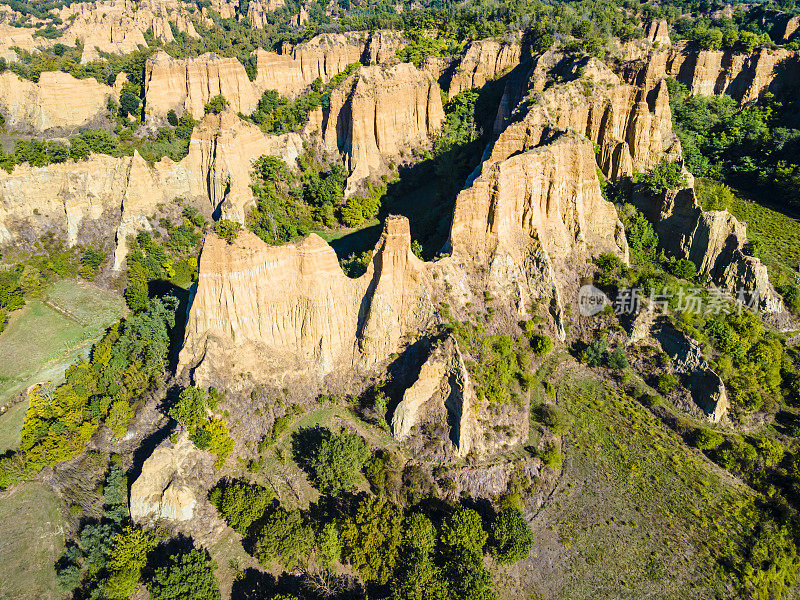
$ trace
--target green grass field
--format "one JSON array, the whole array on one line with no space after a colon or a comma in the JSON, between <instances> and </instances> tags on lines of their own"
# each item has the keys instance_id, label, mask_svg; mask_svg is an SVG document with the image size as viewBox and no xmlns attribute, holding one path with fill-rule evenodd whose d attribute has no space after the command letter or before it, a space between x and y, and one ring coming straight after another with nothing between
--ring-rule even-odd
<instances>
[{"instance_id":1,"label":"green grass field","mask_svg":"<svg viewBox=\"0 0 800 600\"><path fill-rule=\"evenodd\" d=\"M21 483L0 496L0 561L3 573L0 577L0 597L4 600L47 600L64 598L56 586L54 563L63 552L65 541L64 529L65 525L61 512L61 501L46 485L37 482Z\"/></svg>"},{"instance_id":2,"label":"green grass field","mask_svg":"<svg viewBox=\"0 0 800 600\"><path fill-rule=\"evenodd\" d=\"M66 368L80 358L88 356L92 343L98 339L109 325L123 314L123 301L118 295L71 280L62 280L49 285L42 297L28 302L24 308L12 314L7 328L0 336L0 406L5 405L32 384L45 381L60 382ZM25 410L24 405L18 403L0 417L0 452L16 446Z\"/></svg>"}]
</instances>

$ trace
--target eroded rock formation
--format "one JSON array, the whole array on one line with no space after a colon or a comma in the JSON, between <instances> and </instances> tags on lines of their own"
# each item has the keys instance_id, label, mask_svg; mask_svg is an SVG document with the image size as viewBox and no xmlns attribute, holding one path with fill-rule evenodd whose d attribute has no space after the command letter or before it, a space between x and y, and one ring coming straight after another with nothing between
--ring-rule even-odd
<instances>
[{"instance_id":1,"label":"eroded rock formation","mask_svg":"<svg viewBox=\"0 0 800 600\"><path fill-rule=\"evenodd\" d=\"M189 314L184 345L180 358L181 368L191 368L196 381L213 381L218 365L224 374L232 368L282 386L292 380L321 379L337 369L369 368L399 349L404 336L421 332L431 323L434 308L429 296L430 283L422 262L411 253L408 221L401 217L388 217L366 274L357 279L350 279L341 271L334 250L314 233L301 243L274 247L268 245L249 232L242 232L232 246L212 235L208 236L200 260L200 276Z\"/></svg>"},{"instance_id":2,"label":"eroded rock formation","mask_svg":"<svg viewBox=\"0 0 800 600\"><path fill-rule=\"evenodd\" d=\"M477 424L477 400L457 342L451 335L436 344L422 367L414 384L406 390L400 403L395 409L391 423L394 436L398 439L405 440L410 436L420 434L419 428L426 423L432 424L433 428L443 424L449 431L448 437L457 456L465 456L473 449L478 451L481 445L481 439Z\"/></svg>"},{"instance_id":3,"label":"eroded rock formation","mask_svg":"<svg viewBox=\"0 0 800 600\"><path fill-rule=\"evenodd\" d=\"M198 500L195 484L197 472L208 466L208 457L198 450L190 440L188 434L184 431L174 444L167 440L159 446L143 464L141 474L132 484L130 494L130 512L132 520L137 523L150 523L158 521L185 522L192 519Z\"/></svg>"},{"instance_id":4,"label":"eroded rock formation","mask_svg":"<svg viewBox=\"0 0 800 600\"><path fill-rule=\"evenodd\" d=\"M129 0L103 0L105 1L75 3L61 8L57 11L59 16L67 25L62 36L57 41L70 45L83 44L83 52L80 61L84 64L100 58L102 53L121 54L132 52L140 46L147 46L144 33L150 30L155 38L162 43L168 43L174 41L172 26L178 31L195 38L199 37L191 20L191 16L196 9L193 5L176 0L144 0L140 2Z\"/></svg>"},{"instance_id":5,"label":"eroded rock formation","mask_svg":"<svg viewBox=\"0 0 800 600\"><path fill-rule=\"evenodd\" d=\"M454 69L449 85L448 92L451 98L464 90L483 87L486 83L509 71L520 63L521 55L521 44L519 39L507 40L488 39L472 42Z\"/></svg>"},{"instance_id":6,"label":"eroded rock formation","mask_svg":"<svg viewBox=\"0 0 800 600\"><path fill-rule=\"evenodd\" d=\"M179 115L188 110L196 119L204 115L204 106L214 96L223 95L234 112L251 113L256 107L260 94L248 77L243 66L237 59L221 57L211 53L188 59L174 59L161 50L146 61L144 78L145 100L145 115L147 119L164 119L169 110L175 110Z\"/></svg>"},{"instance_id":7,"label":"eroded rock formation","mask_svg":"<svg viewBox=\"0 0 800 600\"><path fill-rule=\"evenodd\" d=\"M322 135L325 146L331 151L341 153L350 174L347 188L352 189L358 182L379 171L387 161L409 153L414 148L428 143L444 119L440 88L432 76L408 63L400 63L392 66L379 66L361 67L331 94L329 111L323 118Z\"/></svg>"},{"instance_id":8,"label":"eroded rock formation","mask_svg":"<svg viewBox=\"0 0 800 600\"><path fill-rule=\"evenodd\" d=\"M278 156L292 168L303 147L302 138L297 134L265 135L257 125L243 121L231 111L226 111L218 115L207 115L193 133L188 156L178 165L179 178L187 182L184 190L176 189L180 182L164 186L187 197L208 199L208 210L220 212L222 217L244 223L247 208L252 204L253 197L250 187L253 161L262 155Z\"/></svg>"},{"instance_id":9,"label":"eroded rock formation","mask_svg":"<svg viewBox=\"0 0 800 600\"><path fill-rule=\"evenodd\" d=\"M285 0L258 0L249 2L246 16L252 27L263 29L268 22L267 15L285 5Z\"/></svg>"},{"instance_id":10,"label":"eroded rock formation","mask_svg":"<svg viewBox=\"0 0 800 600\"><path fill-rule=\"evenodd\" d=\"M353 32L338 34L321 34L304 43L293 45L284 43L278 52L270 52L260 49L256 50L257 72L255 84L260 90L273 89L286 96L294 96L300 93L319 77L325 83L349 65L355 63L371 64L383 62L393 56L402 43L402 37L397 32L378 31L373 33L363 32Z\"/></svg>"},{"instance_id":11,"label":"eroded rock formation","mask_svg":"<svg viewBox=\"0 0 800 600\"><path fill-rule=\"evenodd\" d=\"M108 99L115 95L114 90L93 78L77 79L65 72L42 72L37 83L21 78L13 72L7 71L0 75L0 106L8 128L16 130L42 132L50 130L71 131L101 119L107 112Z\"/></svg>"},{"instance_id":12,"label":"eroded rock formation","mask_svg":"<svg viewBox=\"0 0 800 600\"><path fill-rule=\"evenodd\" d=\"M278 136L264 135L257 126L241 121L234 113L226 112L219 115L208 115L196 128L190 141L189 154L177 164L166 157L151 167L136 153L131 157L116 158L104 155L92 155L88 161L68 162L41 167L18 165L10 174L0 170L0 245L35 238L48 230L63 231L69 245L84 239L80 228L100 219L107 221L106 225L116 229L115 269L120 269L127 253L126 236L149 226L146 217L155 214L158 205L182 197L208 215L215 213L241 221L253 197L249 188L253 160L264 154L278 156L291 166L302 149L302 141L299 135L291 133Z\"/></svg>"},{"instance_id":13,"label":"eroded rock formation","mask_svg":"<svg viewBox=\"0 0 800 600\"><path fill-rule=\"evenodd\" d=\"M727 211L703 211L697 200L692 186L682 190L666 192L660 200L659 214L652 216L662 245L675 256L690 260L696 264L699 274L709 277L716 285L727 290L738 299L770 313L781 309L780 299L770 283L766 266L759 259L745 254L744 247L747 240L746 226Z\"/></svg>"},{"instance_id":14,"label":"eroded rock formation","mask_svg":"<svg viewBox=\"0 0 800 600\"><path fill-rule=\"evenodd\" d=\"M697 50L682 42L670 50L659 50L651 52L641 59L625 66L625 76L627 80L643 85L667 76L674 77L686 85L693 94L704 95L728 94L741 103L754 102L766 92L796 99L800 83L800 57L797 52L784 49L773 49L762 48L750 54L728 50Z\"/></svg>"},{"instance_id":15,"label":"eroded rock formation","mask_svg":"<svg viewBox=\"0 0 800 600\"><path fill-rule=\"evenodd\" d=\"M724 384L718 374L711 370L698 344L693 340L667 322L659 321L654 328L654 336L661 346L664 352L672 359L676 373L685 377L687 387L692 395L692 399L711 421L717 423L726 415L730 404Z\"/></svg>"},{"instance_id":16,"label":"eroded rock formation","mask_svg":"<svg viewBox=\"0 0 800 600\"><path fill-rule=\"evenodd\" d=\"M496 160L510 156L522 148L534 147L557 131L572 130L584 135L600 147L598 163L607 177L614 179L649 170L663 158L680 159L680 145L672 130L668 91L665 82L659 81L650 88L625 84L607 67L595 59L582 60L565 66L559 61L543 57L531 71L527 90L520 90L519 96L530 95L530 105L520 122L508 125L492 148L492 157ZM551 68L565 69L572 79L566 83L550 85Z\"/></svg>"}]
</instances>

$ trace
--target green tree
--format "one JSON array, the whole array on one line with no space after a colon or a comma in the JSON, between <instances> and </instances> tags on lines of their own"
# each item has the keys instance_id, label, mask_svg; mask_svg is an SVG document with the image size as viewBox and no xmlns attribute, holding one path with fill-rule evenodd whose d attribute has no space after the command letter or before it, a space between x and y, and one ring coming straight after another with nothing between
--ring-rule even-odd
<instances>
[{"instance_id":1,"label":"green tree","mask_svg":"<svg viewBox=\"0 0 800 600\"><path fill-rule=\"evenodd\" d=\"M680 162L671 162L664 159L647 173L638 173L634 175L634 181L640 184L645 192L649 195L654 196L658 195L667 190L674 190L684 188L687 184L687 177L683 174Z\"/></svg>"},{"instance_id":2,"label":"green tree","mask_svg":"<svg viewBox=\"0 0 800 600\"><path fill-rule=\"evenodd\" d=\"M488 537L483 527L482 519L477 512L468 508L458 507L443 520L440 540L444 547L453 550L462 550L468 553L482 556L484 547L487 541Z\"/></svg>"},{"instance_id":3,"label":"green tree","mask_svg":"<svg viewBox=\"0 0 800 600\"><path fill-rule=\"evenodd\" d=\"M147 563L148 553L157 545L157 539L154 534L134 527L128 527L114 536L109 569L109 576L104 588L104 595L110 600L124 600L132 594L140 579L142 570Z\"/></svg>"},{"instance_id":4,"label":"green tree","mask_svg":"<svg viewBox=\"0 0 800 600\"><path fill-rule=\"evenodd\" d=\"M230 103L227 100L222 94L218 94L210 99L208 103L205 104L205 114L218 114L224 111Z\"/></svg>"},{"instance_id":5,"label":"green tree","mask_svg":"<svg viewBox=\"0 0 800 600\"><path fill-rule=\"evenodd\" d=\"M238 236L241 226L238 222L223 219L223 220L216 222L213 227L216 234L221 238L226 240L228 244L233 244Z\"/></svg>"},{"instance_id":6,"label":"green tree","mask_svg":"<svg viewBox=\"0 0 800 600\"><path fill-rule=\"evenodd\" d=\"M533 534L521 511L515 507L511 506L502 509L494 516L489 525L489 540L488 545L490 552L500 564L512 564L527 557L533 544Z\"/></svg>"},{"instance_id":7,"label":"green tree","mask_svg":"<svg viewBox=\"0 0 800 600\"><path fill-rule=\"evenodd\" d=\"M148 585L151 600L221 600L221 595L219 583L214 573L216 565L207 555L204 551L194 549L186 553L181 553L170 556L168 564L156 569L151 580Z\"/></svg>"},{"instance_id":8,"label":"green tree","mask_svg":"<svg viewBox=\"0 0 800 600\"><path fill-rule=\"evenodd\" d=\"M252 524L263 517L273 499L273 495L271 491L259 485L251 484L241 480L237 480L229 484L222 483L217 485L210 494L210 501L217 508L221 515L232 528L243 536L249 535Z\"/></svg>"},{"instance_id":9,"label":"green tree","mask_svg":"<svg viewBox=\"0 0 800 600\"><path fill-rule=\"evenodd\" d=\"M314 532L301 511L296 509L287 510L278 505L267 518L258 536L256 546L258 559L261 564L266 566L277 558L287 570L295 570L306 562L315 542Z\"/></svg>"},{"instance_id":10,"label":"green tree","mask_svg":"<svg viewBox=\"0 0 800 600\"><path fill-rule=\"evenodd\" d=\"M120 95L120 107L122 116L132 115L136 115L140 105L140 99L128 83L123 88L123 89Z\"/></svg>"},{"instance_id":11,"label":"green tree","mask_svg":"<svg viewBox=\"0 0 800 600\"><path fill-rule=\"evenodd\" d=\"M335 435L328 429L317 426L310 429L304 429L294 434L293 447L295 459L309 474L320 491L336 495L350 489L359 481L362 468L369 456L369 449L361 436L345 430Z\"/></svg>"},{"instance_id":12,"label":"green tree","mask_svg":"<svg viewBox=\"0 0 800 600\"><path fill-rule=\"evenodd\" d=\"M373 580L383 584L388 582L394 571L402 538L403 513L399 507L386 498L363 498L359 503L354 516L345 523L342 534L343 546L342 556L344 561L352 565L368 580Z\"/></svg>"}]
</instances>

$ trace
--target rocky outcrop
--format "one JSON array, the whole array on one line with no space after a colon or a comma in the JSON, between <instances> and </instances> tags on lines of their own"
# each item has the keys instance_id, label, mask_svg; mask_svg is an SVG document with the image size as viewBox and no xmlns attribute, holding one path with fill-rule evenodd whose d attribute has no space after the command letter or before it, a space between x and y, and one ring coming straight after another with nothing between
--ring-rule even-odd
<instances>
[{"instance_id":1,"label":"rocky outcrop","mask_svg":"<svg viewBox=\"0 0 800 600\"><path fill-rule=\"evenodd\" d=\"M144 34L148 29L159 42L168 43L174 41L173 26L178 31L195 38L199 37L190 18L195 9L192 5L175 0L144 0L140 2L129 0L104 0L106 1L75 3L58 10L59 16L67 25L62 36L57 41L71 45L83 44L83 50L80 63L84 64L101 58L101 53L122 54L132 52L140 46L147 46Z\"/></svg>"},{"instance_id":2,"label":"rocky outcrop","mask_svg":"<svg viewBox=\"0 0 800 600\"><path fill-rule=\"evenodd\" d=\"M363 62L364 64L381 63L393 56L402 43L402 37L397 32L377 31L372 33L362 32L352 32L340 34L321 34L304 43L293 45L284 43L277 52L270 52L259 49L255 52L257 67L256 85L260 90L273 89L284 95L291 97L299 94L318 78L325 82L344 70L350 64Z\"/></svg>"},{"instance_id":3,"label":"rocky outcrop","mask_svg":"<svg viewBox=\"0 0 800 600\"><path fill-rule=\"evenodd\" d=\"M8 61L15 61L18 57L14 48L18 48L30 52L35 50L40 46L48 45L40 38L33 38L34 29L15 27L4 23L0 25L0 57L4 58Z\"/></svg>"},{"instance_id":4,"label":"rocky outcrop","mask_svg":"<svg viewBox=\"0 0 800 600\"><path fill-rule=\"evenodd\" d=\"M300 135L293 133L278 135L265 135L257 125L243 121L231 111L226 111L218 115L207 115L193 133L187 157L181 161L177 170L186 184L184 189L175 189L180 183L164 186L186 197L207 200L209 204L207 210L220 212L222 218L244 223L247 209L254 199L250 187L253 161L263 155L278 156L292 168L303 149L303 143Z\"/></svg>"},{"instance_id":5,"label":"rocky outcrop","mask_svg":"<svg viewBox=\"0 0 800 600\"><path fill-rule=\"evenodd\" d=\"M108 215L115 224L125 215L130 217L151 214L157 203L165 200L157 181L147 164L137 153L132 157L115 158L103 155L93 155L90 160L76 163L70 162L43 167L17 166L11 174L0 170L0 243L10 243L28 237L35 237L49 230L63 230L70 245L77 242L82 225ZM26 236L25 231L31 231L33 236Z\"/></svg>"},{"instance_id":6,"label":"rocky outcrop","mask_svg":"<svg viewBox=\"0 0 800 600\"><path fill-rule=\"evenodd\" d=\"M141 473L131 486L130 495L130 512L132 520L136 523L151 523L159 521L176 522L185 522L192 519L198 502L198 497L195 485L197 472L208 466L208 457L198 450L190 440L188 434L184 431L173 445L169 440L162 443L143 464Z\"/></svg>"},{"instance_id":7,"label":"rocky outcrop","mask_svg":"<svg viewBox=\"0 0 800 600\"><path fill-rule=\"evenodd\" d=\"M169 110L175 110L179 115L188 110L196 119L204 114L204 106L211 98L221 94L225 97L233 111L250 114L256 107L260 94L248 77L243 66L237 59L221 57L209 52L195 58L181 59L174 59L161 50L146 61L144 79L145 101L144 108L146 120L156 120L165 118Z\"/></svg>"},{"instance_id":8,"label":"rocky outcrop","mask_svg":"<svg viewBox=\"0 0 800 600\"><path fill-rule=\"evenodd\" d=\"M676 373L683 375L693 400L711 421L717 423L725 416L730 405L723 381L709 366L698 344L682 332L674 328L670 323L660 320L654 330L654 336L661 346L663 350L672 360Z\"/></svg>"},{"instance_id":9,"label":"rocky outcrop","mask_svg":"<svg viewBox=\"0 0 800 600\"><path fill-rule=\"evenodd\" d=\"M483 165L481 174L457 197L450 238L454 255L464 255L482 263L489 263L491 257L500 253L512 253L523 259L531 238L539 239L543 250L552 258L563 259L578 251L585 253L615 252L627 258L627 246L613 205L603 198L597 176L592 142L575 134L565 134L551 143L528 149L523 148L510 157ZM508 144L502 137L497 143Z\"/></svg>"},{"instance_id":10,"label":"rocky outcrop","mask_svg":"<svg viewBox=\"0 0 800 600\"><path fill-rule=\"evenodd\" d=\"M653 19L645 28L644 36L650 43L657 43L666 46L671 45L671 39L669 35L669 26L666 19Z\"/></svg>"},{"instance_id":11,"label":"rocky outcrop","mask_svg":"<svg viewBox=\"0 0 800 600\"><path fill-rule=\"evenodd\" d=\"M687 86L692 94L703 95L728 94L741 103L752 103L767 92L796 100L800 83L800 57L796 51L761 48L750 54L725 50L699 50L684 43L675 46L672 50L655 51L625 67L626 80L643 85L671 75Z\"/></svg>"},{"instance_id":12,"label":"rocky outcrop","mask_svg":"<svg viewBox=\"0 0 800 600\"><path fill-rule=\"evenodd\" d=\"M425 423L431 423L434 429L441 425L450 431L448 437L457 456L465 457L472 449L478 451L481 443L476 416L476 397L457 342L451 335L436 344L420 371L416 382L406 390L392 417L392 432L398 440L405 440L411 435L422 435L418 428Z\"/></svg>"},{"instance_id":13,"label":"rocky outcrop","mask_svg":"<svg viewBox=\"0 0 800 600\"><path fill-rule=\"evenodd\" d=\"M519 39L508 40L487 39L471 42L455 68L449 83L448 93L451 98L464 90L483 87L487 82L496 78L516 67L520 63L521 55L521 44Z\"/></svg>"},{"instance_id":14,"label":"rocky outcrop","mask_svg":"<svg viewBox=\"0 0 800 600\"><path fill-rule=\"evenodd\" d=\"M264 29L268 22L267 15L285 5L285 0L257 0L249 2L246 16L251 26L255 28Z\"/></svg>"},{"instance_id":15,"label":"rocky outcrop","mask_svg":"<svg viewBox=\"0 0 800 600\"><path fill-rule=\"evenodd\" d=\"M404 337L422 332L432 322L433 306L429 297L430 282L422 263L410 250L409 222L403 217L388 217L366 274L357 279L350 279L341 271L334 250L314 233L301 243L271 247L249 232L241 232L232 246L212 235L208 236L200 258L200 274L195 295L191 305L180 363L182 369L192 369L195 381L214 381L218 367L220 375L234 370L282 386L294 380L320 380L337 370L369 368L400 349Z\"/></svg>"},{"instance_id":16,"label":"rocky outcrop","mask_svg":"<svg viewBox=\"0 0 800 600\"><path fill-rule=\"evenodd\" d=\"M329 110L323 119L323 142L330 151L341 153L349 172L348 191L353 189L358 182L377 172L390 160L410 153L412 149L428 143L444 119L440 88L430 75L406 62L390 66L361 67L331 93Z\"/></svg>"},{"instance_id":17,"label":"rocky outcrop","mask_svg":"<svg viewBox=\"0 0 800 600\"><path fill-rule=\"evenodd\" d=\"M528 96L530 104L520 121L507 126L492 149L492 159L497 160L510 156L519 149L534 147L558 131L575 131L587 137L599 146L598 164L606 176L614 180L633 173L647 171L663 158L680 159L680 145L672 130L668 91L665 82L660 82L649 88L622 83L612 71L594 58L569 64L571 80L563 84L548 85L550 73L546 64L544 72L540 72L538 63L531 71Z\"/></svg>"},{"instance_id":18,"label":"rocky outcrop","mask_svg":"<svg viewBox=\"0 0 800 600\"><path fill-rule=\"evenodd\" d=\"M660 242L668 251L679 258L691 260L697 267L698 273L709 278L716 285L730 292L734 297L768 312L780 310L781 305L780 298L770 284L766 267L759 259L744 254L744 246L747 240L746 227L727 211L703 211L697 201L692 186L682 190L666 192L660 202L660 214L650 216L655 221Z\"/></svg>"},{"instance_id":19,"label":"rocky outcrop","mask_svg":"<svg viewBox=\"0 0 800 600\"><path fill-rule=\"evenodd\" d=\"M95 78L76 79L69 74L59 71L42 73L37 83L21 78L13 72L7 71L0 75L0 106L8 128L21 131L45 132L51 130L72 131L101 119L107 112L108 99L114 95L113 88L99 83Z\"/></svg>"},{"instance_id":20,"label":"rocky outcrop","mask_svg":"<svg viewBox=\"0 0 800 600\"><path fill-rule=\"evenodd\" d=\"M136 153L131 157L115 157L94 154L88 161L68 162L41 167L17 166L11 174L0 170L0 245L35 238L49 230L62 231L70 246L82 240L81 228L102 218L109 222L105 226L117 229L114 268L120 269L127 253L126 235L149 227L146 217L153 215L158 205L182 196L207 215L214 213L241 221L253 197L249 187L253 160L264 154L278 156L291 166L302 149L302 141L299 135L291 133L278 136L264 135L257 126L242 121L234 114L227 112L220 115L208 115L194 130L187 156L177 164L166 157L151 167Z\"/></svg>"}]
</instances>

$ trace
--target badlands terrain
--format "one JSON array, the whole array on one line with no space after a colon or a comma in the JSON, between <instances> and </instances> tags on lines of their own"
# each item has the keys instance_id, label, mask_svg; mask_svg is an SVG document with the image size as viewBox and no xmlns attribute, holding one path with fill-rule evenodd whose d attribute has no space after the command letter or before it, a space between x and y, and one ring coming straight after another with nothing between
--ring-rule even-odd
<instances>
[{"instance_id":1,"label":"badlands terrain","mask_svg":"<svg viewBox=\"0 0 800 600\"><path fill-rule=\"evenodd\" d=\"M12 2L0 8L0 599L387 599L391 600L797 598L800 557L800 18L793 2L725 4L703 0L611 0L365 3L354 0L106 0Z\"/></svg>"}]
</instances>

